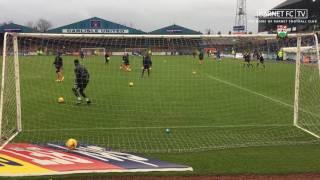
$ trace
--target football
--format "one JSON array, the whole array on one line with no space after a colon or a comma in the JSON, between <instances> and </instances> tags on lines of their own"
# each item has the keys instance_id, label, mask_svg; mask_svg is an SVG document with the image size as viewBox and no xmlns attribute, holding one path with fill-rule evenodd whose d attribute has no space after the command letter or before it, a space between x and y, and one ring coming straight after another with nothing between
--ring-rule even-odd
<instances>
[{"instance_id":1,"label":"football","mask_svg":"<svg viewBox=\"0 0 320 180\"><path fill-rule=\"evenodd\" d=\"M59 97L58 99L58 103L62 104L62 103L66 102L65 101L63 97Z\"/></svg>"},{"instance_id":2,"label":"football","mask_svg":"<svg viewBox=\"0 0 320 180\"><path fill-rule=\"evenodd\" d=\"M66 147L68 147L68 149L72 150L76 149L77 145L77 140L71 138L67 140L69 141L66 142Z\"/></svg>"},{"instance_id":3,"label":"football","mask_svg":"<svg viewBox=\"0 0 320 180\"><path fill-rule=\"evenodd\" d=\"M168 135L169 134L171 133L171 129L167 128L166 127L165 131Z\"/></svg>"}]
</instances>

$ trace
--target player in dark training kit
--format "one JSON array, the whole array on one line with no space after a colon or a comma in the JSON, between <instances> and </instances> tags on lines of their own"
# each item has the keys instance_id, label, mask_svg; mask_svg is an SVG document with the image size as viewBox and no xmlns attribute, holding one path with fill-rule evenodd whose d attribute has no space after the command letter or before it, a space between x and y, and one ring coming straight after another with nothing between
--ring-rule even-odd
<instances>
[{"instance_id":1,"label":"player in dark training kit","mask_svg":"<svg viewBox=\"0 0 320 180\"><path fill-rule=\"evenodd\" d=\"M72 90L77 98L77 104L81 104L82 103L82 99L81 97L85 98L86 102L88 105L92 103L91 102L90 99L86 96L84 92L89 82L90 77L89 73L85 67L81 65L80 64L79 60L75 59L77 60L74 60L75 70L74 68L75 78L75 84L73 89Z\"/></svg>"},{"instance_id":2,"label":"player in dark training kit","mask_svg":"<svg viewBox=\"0 0 320 180\"><path fill-rule=\"evenodd\" d=\"M251 63L251 57L250 53L244 53L243 58L244 56L245 64L244 63L243 67L247 66L248 68L251 67L253 68L253 65Z\"/></svg>"},{"instance_id":3,"label":"player in dark training kit","mask_svg":"<svg viewBox=\"0 0 320 180\"><path fill-rule=\"evenodd\" d=\"M106 52L105 55L105 64L109 64L110 58L110 56L108 52Z\"/></svg>"},{"instance_id":4,"label":"player in dark training kit","mask_svg":"<svg viewBox=\"0 0 320 180\"><path fill-rule=\"evenodd\" d=\"M147 55L143 57L143 67L141 79L142 77L143 79L145 71L149 72L148 73L148 78L150 75L150 71L152 68L152 63L151 56L149 55Z\"/></svg>"},{"instance_id":5,"label":"player in dark training kit","mask_svg":"<svg viewBox=\"0 0 320 180\"><path fill-rule=\"evenodd\" d=\"M80 58L83 60L85 56L83 51L80 51Z\"/></svg>"},{"instance_id":6,"label":"player in dark training kit","mask_svg":"<svg viewBox=\"0 0 320 180\"><path fill-rule=\"evenodd\" d=\"M204 64L204 52L201 50L199 54L199 62L201 65Z\"/></svg>"},{"instance_id":7,"label":"player in dark training kit","mask_svg":"<svg viewBox=\"0 0 320 180\"><path fill-rule=\"evenodd\" d=\"M61 55L60 51L55 58L55 60L53 64L55 65L56 70L57 78L56 82L62 82L64 79L64 77L62 73L63 65L63 60L61 56Z\"/></svg>"},{"instance_id":8,"label":"player in dark training kit","mask_svg":"<svg viewBox=\"0 0 320 180\"><path fill-rule=\"evenodd\" d=\"M260 53L257 54L257 60L260 62L257 62L257 66L258 68L261 63L263 67L263 68L267 68L266 67L264 63L264 58L262 54Z\"/></svg>"},{"instance_id":9,"label":"player in dark training kit","mask_svg":"<svg viewBox=\"0 0 320 180\"><path fill-rule=\"evenodd\" d=\"M125 53L122 58L122 63L120 69L124 70L125 71L129 71L130 72L131 71L129 59L129 54L127 53Z\"/></svg>"}]
</instances>

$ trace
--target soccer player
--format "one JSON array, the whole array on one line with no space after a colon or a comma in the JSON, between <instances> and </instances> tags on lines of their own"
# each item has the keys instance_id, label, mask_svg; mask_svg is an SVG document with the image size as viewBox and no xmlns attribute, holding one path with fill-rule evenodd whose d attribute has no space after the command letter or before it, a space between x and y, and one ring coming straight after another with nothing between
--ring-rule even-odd
<instances>
[{"instance_id":1,"label":"soccer player","mask_svg":"<svg viewBox=\"0 0 320 180\"><path fill-rule=\"evenodd\" d=\"M211 55L211 50L207 50L207 57L209 58Z\"/></svg>"},{"instance_id":2,"label":"soccer player","mask_svg":"<svg viewBox=\"0 0 320 180\"><path fill-rule=\"evenodd\" d=\"M197 49L193 50L192 54L194 59L195 57L196 59L197 54L197 50L195 50Z\"/></svg>"},{"instance_id":3,"label":"soccer player","mask_svg":"<svg viewBox=\"0 0 320 180\"><path fill-rule=\"evenodd\" d=\"M220 61L221 61L221 54L220 50L217 50L216 57L217 55L217 60Z\"/></svg>"},{"instance_id":4,"label":"soccer player","mask_svg":"<svg viewBox=\"0 0 320 180\"><path fill-rule=\"evenodd\" d=\"M81 49L80 54L80 58L83 60L85 56L83 51Z\"/></svg>"},{"instance_id":5,"label":"soccer player","mask_svg":"<svg viewBox=\"0 0 320 180\"><path fill-rule=\"evenodd\" d=\"M148 73L148 77L150 77L150 71L152 68L152 63L151 56L149 55L147 55L143 57L143 67L141 79L142 77L143 79L145 71L149 72Z\"/></svg>"},{"instance_id":6,"label":"soccer player","mask_svg":"<svg viewBox=\"0 0 320 180\"><path fill-rule=\"evenodd\" d=\"M251 63L251 56L249 52L245 52L247 53L244 53L244 57L245 63L243 67L247 66L248 68L251 67L253 68L253 65Z\"/></svg>"},{"instance_id":7,"label":"soccer player","mask_svg":"<svg viewBox=\"0 0 320 180\"><path fill-rule=\"evenodd\" d=\"M61 56L61 54L59 51L57 55L55 58L55 60L53 64L55 65L57 77L56 82L62 82L64 79L63 72L62 74L63 64L63 60Z\"/></svg>"},{"instance_id":8,"label":"soccer player","mask_svg":"<svg viewBox=\"0 0 320 180\"><path fill-rule=\"evenodd\" d=\"M232 50L232 54L234 59L236 59L236 52L233 48Z\"/></svg>"},{"instance_id":9,"label":"soccer player","mask_svg":"<svg viewBox=\"0 0 320 180\"><path fill-rule=\"evenodd\" d=\"M263 53L258 53L257 56L257 60L260 62L257 62L257 66L258 68L261 63L264 69L265 67L266 69L264 62L264 58L262 54Z\"/></svg>"},{"instance_id":10,"label":"soccer player","mask_svg":"<svg viewBox=\"0 0 320 180\"><path fill-rule=\"evenodd\" d=\"M199 54L199 62L201 65L204 64L204 52L201 50Z\"/></svg>"},{"instance_id":11,"label":"soccer player","mask_svg":"<svg viewBox=\"0 0 320 180\"><path fill-rule=\"evenodd\" d=\"M89 82L90 76L88 71L84 66L80 65L80 63L78 59L76 59L75 61L74 59L75 70L74 68L75 78L75 84L73 89L72 90L74 94L77 98L77 104L81 104L82 103L82 99L81 97L85 98L85 100L88 105L92 103L91 102L84 92Z\"/></svg>"},{"instance_id":12,"label":"soccer player","mask_svg":"<svg viewBox=\"0 0 320 180\"><path fill-rule=\"evenodd\" d=\"M126 71L131 71L130 66L129 58L129 54L127 53L126 52L122 58L122 64L120 68L121 69L125 70Z\"/></svg>"},{"instance_id":13,"label":"soccer player","mask_svg":"<svg viewBox=\"0 0 320 180\"><path fill-rule=\"evenodd\" d=\"M107 51L105 54L105 64L109 64L109 62L111 58L110 59L110 55Z\"/></svg>"}]
</instances>

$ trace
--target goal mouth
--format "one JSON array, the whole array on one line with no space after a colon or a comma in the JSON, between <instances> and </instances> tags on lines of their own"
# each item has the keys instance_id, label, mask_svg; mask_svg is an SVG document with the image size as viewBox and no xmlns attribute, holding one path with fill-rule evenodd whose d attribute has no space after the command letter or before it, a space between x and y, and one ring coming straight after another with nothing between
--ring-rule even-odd
<instances>
[{"instance_id":1,"label":"goal mouth","mask_svg":"<svg viewBox=\"0 0 320 180\"><path fill-rule=\"evenodd\" d=\"M101 47L93 47L91 48L82 48L81 47L79 56L82 52L84 54L82 55L89 56L104 56L106 53L106 49ZM77 55L75 54L74 54L72 55Z\"/></svg>"},{"instance_id":2,"label":"goal mouth","mask_svg":"<svg viewBox=\"0 0 320 180\"><path fill-rule=\"evenodd\" d=\"M11 141L32 143L63 142L70 138L74 138L81 143L98 145L117 150L133 152L176 152L191 152L230 148L285 145L310 144L318 143L320 116L317 110L320 105L317 99L320 82L318 37L314 34L288 34L287 39L278 39L275 34L217 35L109 35L43 34L6 33L4 43L2 65L2 84L0 113L1 127L1 146ZM77 80L77 70L88 73L80 77L86 80ZM58 65L61 57L63 66Z\"/></svg>"}]
</instances>

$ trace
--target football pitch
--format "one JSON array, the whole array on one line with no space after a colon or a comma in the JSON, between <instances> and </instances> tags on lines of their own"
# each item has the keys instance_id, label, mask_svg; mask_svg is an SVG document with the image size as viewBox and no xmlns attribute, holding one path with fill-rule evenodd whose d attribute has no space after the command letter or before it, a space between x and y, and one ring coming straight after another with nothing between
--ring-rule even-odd
<instances>
[{"instance_id":1,"label":"football pitch","mask_svg":"<svg viewBox=\"0 0 320 180\"><path fill-rule=\"evenodd\" d=\"M243 60L224 59L220 62L208 57L203 65L199 65L197 60L190 56L152 56L153 66L150 77L141 78L141 57L131 56L132 72L126 72L119 69L121 62L121 56L113 56L109 64L105 64L103 57L95 56L85 58L81 62L88 70L90 74L90 82L86 90L87 95L91 98L92 102L90 106L84 104L76 106L76 99L71 90L74 84L73 61L77 57L63 56L65 81L61 83L55 82L55 70L53 64L54 56L20 56L21 95L22 107L22 119L23 131L14 141L19 142L41 143L52 142L62 143L69 138L75 138L81 143L100 145L117 150L141 153L178 163L184 163L193 167L195 171L187 174L232 174L255 173L270 174L318 172L320 167L316 160L320 158L319 141L312 136L298 129L293 126L293 111L295 72L295 64L284 62L267 61L266 68L256 67L256 61L253 68L243 67ZM57 103L58 97L64 97L66 102L62 104ZM129 86L130 81L134 83L133 87Z\"/></svg>"}]
</instances>

